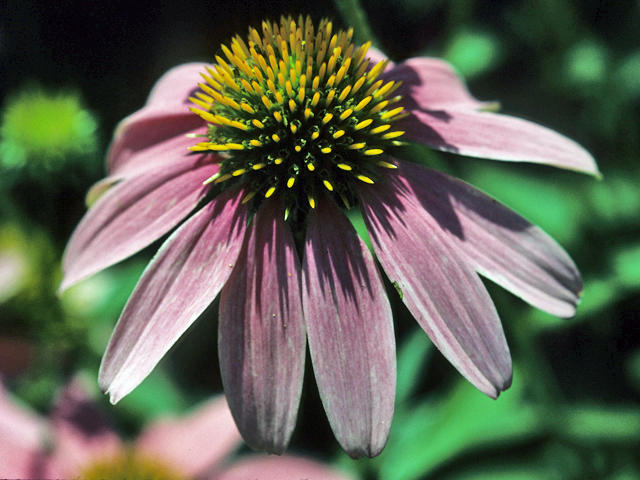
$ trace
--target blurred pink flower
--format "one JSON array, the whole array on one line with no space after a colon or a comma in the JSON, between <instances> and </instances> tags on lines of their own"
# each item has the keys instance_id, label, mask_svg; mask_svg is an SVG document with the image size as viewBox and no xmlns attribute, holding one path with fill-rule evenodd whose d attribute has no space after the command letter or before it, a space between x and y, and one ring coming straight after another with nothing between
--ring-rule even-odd
<instances>
[{"instance_id":1,"label":"blurred pink flower","mask_svg":"<svg viewBox=\"0 0 640 480\"><path fill-rule=\"evenodd\" d=\"M110 478L174 480L185 479L238 480L297 480L301 478L323 480L346 480L350 478L316 461L296 456L270 457L250 455L230 461L229 457L242 442L224 398L218 396L188 416L181 418L163 418L150 425L131 443L125 443L109 426L78 380L64 389L49 417L41 417L12 401L0 384L0 478L73 478L77 479Z\"/></svg>"},{"instance_id":2,"label":"blurred pink flower","mask_svg":"<svg viewBox=\"0 0 640 480\"><path fill-rule=\"evenodd\" d=\"M593 157L575 142L535 123L487 111L496 105L474 99L448 63L433 58L412 58L395 66L367 44L355 49L349 31L331 35L331 23L322 22L316 32L309 19L277 23L263 23L263 35L251 28L247 43L237 35L212 67L189 63L169 71L156 84L145 106L119 124L108 157L109 176L93 188L88 199L95 201L71 238L65 256L63 289L135 253L175 229L144 272L115 329L103 361L99 382L115 403L137 386L185 331L220 293L219 351L225 393L239 429L250 446L278 453L285 450L295 423L302 386L306 338L322 402L337 439L351 456L376 456L385 445L392 420L396 378L395 345L390 304L375 259L342 210L359 206L378 260L416 320L450 362L481 391L494 398L511 384L512 369L509 351L496 310L477 273L482 274L542 310L565 318L573 315L582 288L579 272L564 250L537 227L474 188L450 176L397 159L401 139L468 156L541 163L598 175Z\"/></svg>"}]
</instances>

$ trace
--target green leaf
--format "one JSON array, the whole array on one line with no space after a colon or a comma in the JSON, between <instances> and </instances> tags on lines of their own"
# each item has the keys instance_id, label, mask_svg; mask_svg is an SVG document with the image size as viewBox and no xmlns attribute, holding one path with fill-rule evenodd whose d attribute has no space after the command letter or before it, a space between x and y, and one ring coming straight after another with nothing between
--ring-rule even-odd
<instances>
[{"instance_id":1,"label":"green leaf","mask_svg":"<svg viewBox=\"0 0 640 480\"><path fill-rule=\"evenodd\" d=\"M621 92L628 100L640 98L640 50L635 50L630 56L625 59L614 74L615 84L621 91Z\"/></svg>"},{"instance_id":2,"label":"green leaf","mask_svg":"<svg viewBox=\"0 0 640 480\"><path fill-rule=\"evenodd\" d=\"M618 300L620 291L617 284L614 276L603 278L595 278L585 279L584 287L579 305L575 317L568 319L562 319L536 309L531 309L527 317L535 329L540 331L566 328L601 312L610 307Z\"/></svg>"},{"instance_id":3,"label":"green leaf","mask_svg":"<svg viewBox=\"0 0 640 480\"><path fill-rule=\"evenodd\" d=\"M357 232L360 237L366 244L370 251L373 251L373 247L365 224L364 219L360 210L356 208L352 208L346 212L348 218Z\"/></svg>"},{"instance_id":4,"label":"green leaf","mask_svg":"<svg viewBox=\"0 0 640 480\"><path fill-rule=\"evenodd\" d=\"M575 183L565 183L563 174L546 168L544 176L532 173L538 166L529 166L482 163L477 162L477 165L468 167L470 171L469 182L504 203L533 223L539 226L559 242L566 245L577 237L582 217L585 212L579 191L574 187ZM528 176L527 171L531 172Z\"/></svg>"},{"instance_id":5,"label":"green leaf","mask_svg":"<svg viewBox=\"0 0 640 480\"><path fill-rule=\"evenodd\" d=\"M640 438L640 409L636 407L625 407L609 405L605 406L592 405L569 406L563 410L564 421L558 424L558 433L566 437L583 442L598 444L605 442L637 442Z\"/></svg>"},{"instance_id":6,"label":"green leaf","mask_svg":"<svg viewBox=\"0 0 640 480\"><path fill-rule=\"evenodd\" d=\"M630 288L637 288L640 284L640 244L628 246L615 252L613 262L618 281L623 285Z\"/></svg>"},{"instance_id":7,"label":"green leaf","mask_svg":"<svg viewBox=\"0 0 640 480\"><path fill-rule=\"evenodd\" d=\"M422 329L416 329L414 333L403 343L398 352L397 377L396 400L397 405L407 401L414 389L419 383L421 376L425 369L428 358L433 350L433 344L429 339Z\"/></svg>"},{"instance_id":8,"label":"green leaf","mask_svg":"<svg viewBox=\"0 0 640 480\"><path fill-rule=\"evenodd\" d=\"M640 191L637 186L636 173L612 172L606 176L605 180L601 182L594 182L589 190L589 198L592 204L590 210L599 216L609 224L636 224L638 217L637 213L640 209Z\"/></svg>"},{"instance_id":9,"label":"green leaf","mask_svg":"<svg viewBox=\"0 0 640 480\"><path fill-rule=\"evenodd\" d=\"M548 480L553 477L549 476L550 471L540 469L539 465L531 464L533 465L497 465L493 467L475 468L466 470L442 477L442 480L494 480L498 479L519 480Z\"/></svg>"},{"instance_id":10,"label":"green leaf","mask_svg":"<svg viewBox=\"0 0 640 480\"><path fill-rule=\"evenodd\" d=\"M155 369L141 384L128 395L118 403L118 406L132 414L143 422L160 415L172 412L179 412L184 410L186 406L186 402L181 392L169 379L161 367Z\"/></svg>"},{"instance_id":11,"label":"green leaf","mask_svg":"<svg viewBox=\"0 0 640 480\"><path fill-rule=\"evenodd\" d=\"M408 414L398 416L394 422L389 443L380 458L380 479L403 480L417 479L465 451L475 448L494 448L500 445L530 438L539 432L540 427L535 410L521 401L521 387L517 382L512 389L502 394L499 400L495 401L485 396L465 381L461 381L451 394L437 401L430 401L422 404Z\"/></svg>"}]
</instances>

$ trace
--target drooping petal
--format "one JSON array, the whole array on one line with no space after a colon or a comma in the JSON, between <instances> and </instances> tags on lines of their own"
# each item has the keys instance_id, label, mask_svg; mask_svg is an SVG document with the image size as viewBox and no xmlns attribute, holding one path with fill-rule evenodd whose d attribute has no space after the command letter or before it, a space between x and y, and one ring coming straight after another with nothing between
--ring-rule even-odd
<instances>
[{"instance_id":1,"label":"drooping petal","mask_svg":"<svg viewBox=\"0 0 640 480\"><path fill-rule=\"evenodd\" d=\"M193 154L188 148L195 145L199 140L188 135L201 135L206 134L206 127L199 127L201 128L191 129L171 137L166 137L153 144L132 151L122 152L115 167L110 170L109 175L106 179L115 180L132 177L153 170L158 170L163 169Z\"/></svg>"},{"instance_id":2,"label":"drooping petal","mask_svg":"<svg viewBox=\"0 0 640 480\"><path fill-rule=\"evenodd\" d=\"M247 443L254 448L280 454L285 450L295 425L303 381L306 341L300 293L300 264L290 227L284 220L284 210L280 202L274 200L266 203L254 217L247 240L230 277L221 293L219 321L219 341L220 363L224 388L230 407L239 429Z\"/></svg>"},{"instance_id":3,"label":"drooping petal","mask_svg":"<svg viewBox=\"0 0 640 480\"><path fill-rule=\"evenodd\" d=\"M198 116L188 110L188 114L168 118L163 115L144 119L128 128L125 134L116 131L116 135L107 156L107 170L109 177L118 179L133 176L151 169L161 168L170 163L171 159L188 153L187 148L196 144L199 140L186 135L200 135L206 133L207 128ZM165 134L160 136L158 132Z\"/></svg>"},{"instance_id":4,"label":"drooping petal","mask_svg":"<svg viewBox=\"0 0 640 480\"><path fill-rule=\"evenodd\" d=\"M258 456L246 457L227 469L215 476L216 480L245 480L249 479L272 480L353 480L352 477L330 468L316 461L292 455L286 455L281 457L264 457Z\"/></svg>"},{"instance_id":5,"label":"drooping petal","mask_svg":"<svg viewBox=\"0 0 640 480\"><path fill-rule=\"evenodd\" d=\"M371 254L346 217L330 198L323 198L309 216L303 263L303 303L311 357L320 395L334 433L344 450L353 457L366 456L372 457L380 453L386 443L393 414L396 375L395 344L390 306L381 278Z\"/></svg>"},{"instance_id":6,"label":"drooping petal","mask_svg":"<svg viewBox=\"0 0 640 480\"><path fill-rule=\"evenodd\" d=\"M194 155L188 148L198 143L197 139L187 135L201 135L206 133L206 127L202 127L185 134L180 134L174 137L163 140L158 143L130 153L118 163L118 168L108 176L97 182L87 192L85 204L91 207L100 196L121 180L154 171L158 171L168 168ZM211 163L219 163L217 154L212 154Z\"/></svg>"},{"instance_id":7,"label":"drooping petal","mask_svg":"<svg viewBox=\"0 0 640 480\"><path fill-rule=\"evenodd\" d=\"M76 379L66 386L57 400L53 411L50 417L53 426L55 443L51 458L52 463L64 468L68 475L76 474L94 462L112 458L124 453L124 447L118 436L98 409L96 403L89 395L80 378Z\"/></svg>"},{"instance_id":8,"label":"drooping petal","mask_svg":"<svg viewBox=\"0 0 640 480\"><path fill-rule=\"evenodd\" d=\"M116 130L107 158L107 169L110 174L116 174L135 152L153 145L161 143L165 140L204 126L205 122L197 115L190 111L189 107L194 105L187 98L198 89L198 82L202 82L201 72L206 72L202 63L190 63L173 68L163 75L155 85L144 107L121 121Z\"/></svg>"},{"instance_id":9,"label":"drooping petal","mask_svg":"<svg viewBox=\"0 0 640 480\"><path fill-rule=\"evenodd\" d=\"M175 472L179 472L186 478L199 478L213 466L219 463L228 455L240 445L242 439L232 417L224 397L220 396L208 402L186 417L176 418L163 418L155 422L142 432L135 442L135 454L147 458L160 459Z\"/></svg>"},{"instance_id":10,"label":"drooping petal","mask_svg":"<svg viewBox=\"0 0 640 480\"><path fill-rule=\"evenodd\" d=\"M564 317L573 316L582 286L579 272L571 259L557 243L540 229L500 203L467 184L443 173L423 168L413 164L397 161L398 169L386 177L398 189L406 189L406 198L410 200L412 191L417 206L421 205L435 217L441 227L460 248L460 253L468 259L477 271L537 307L553 315Z\"/></svg>"},{"instance_id":11,"label":"drooping petal","mask_svg":"<svg viewBox=\"0 0 640 480\"><path fill-rule=\"evenodd\" d=\"M110 394L111 401L115 403L137 386L149 373L175 342L215 298L230 275L239 253L246 229L248 206L241 204L242 193L234 189L223 193L196 214L172 234L146 269L129 299L114 331L101 365L99 383L102 389Z\"/></svg>"},{"instance_id":12,"label":"drooping petal","mask_svg":"<svg viewBox=\"0 0 640 480\"><path fill-rule=\"evenodd\" d=\"M401 292L402 299L423 329L448 360L472 383L484 393L494 398L511 384L511 362L508 348L495 307L477 274L466 262L435 220L425 210L388 185L376 184L359 188L363 214L378 259L389 278Z\"/></svg>"},{"instance_id":13,"label":"drooping petal","mask_svg":"<svg viewBox=\"0 0 640 480\"><path fill-rule=\"evenodd\" d=\"M397 128L406 132L404 138L441 150L469 156L508 161L524 161L552 165L557 167L580 171L598 176L599 172L592 156L583 148L575 142L552 130L525 120L501 114L450 109L429 111L413 110L411 115L397 123Z\"/></svg>"},{"instance_id":14,"label":"drooping petal","mask_svg":"<svg viewBox=\"0 0 640 480\"><path fill-rule=\"evenodd\" d=\"M171 230L192 210L206 191L202 183L218 171L218 166L209 162L205 156L182 156L172 165L162 169L149 172L121 182L105 193L87 213L75 230L66 250L63 261L65 276L61 287L61 291L87 277L134 254Z\"/></svg>"},{"instance_id":15,"label":"drooping petal","mask_svg":"<svg viewBox=\"0 0 640 480\"><path fill-rule=\"evenodd\" d=\"M454 108L475 110L485 108L489 108L497 106L495 102L482 102L474 98L469 92L466 86L450 64L444 61L434 58L419 57L409 59L397 65L385 74L385 80L401 81L402 85L396 90L395 94L403 96L403 105L408 109L446 110Z\"/></svg>"}]
</instances>

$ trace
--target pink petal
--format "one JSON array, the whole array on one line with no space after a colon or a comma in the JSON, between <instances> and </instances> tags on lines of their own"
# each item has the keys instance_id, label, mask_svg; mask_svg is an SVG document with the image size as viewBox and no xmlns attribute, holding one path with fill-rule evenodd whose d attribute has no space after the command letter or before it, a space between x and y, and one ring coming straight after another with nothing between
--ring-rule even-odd
<instances>
[{"instance_id":1,"label":"pink petal","mask_svg":"<svg viewBox=\"0 0 640 480\"><path fill-rule=\"evenodd\" d=\"M509 161L525 161L552 165L563 168L599 175L598 169L592 156L577 143L545 127L517 118L499 114L451 109L447 110L427 111L413 110L412 115L397 123L397 128L406 132L404 138L441 150L469 156Z\"/></svg>"},{"instance_id":2,"label":"pink petal","mask_svg":"<svg viewBox=\"0 0 640 480\"><path fill-rule=\"evenodd\" d=\"M215 476L215 480L341 480L353 480L353 478L313 460L291 455L287 455L280 457L266 457L258 456L246 457L221 473Z\"/></svg>"},{"instance_id":3,"label":"pink petal","mask_svg":"<svg viewBox=\"0 0 640 480\"><path fill-rule=\"evenodd\" d=\"M466 257L478 272L519 296L531 304L553 315L568 317L574 315L582 285L579 272L567 254L552 238L517 214L476 189L448 175L404 162L397 162L399 168L388 176L388 181L393 183L395 188L407 190L406 199L411 200L410 191L415 198L417 208L420 204L436 218L441 227L460 248L460 253Z\"/></svg>"},{"instance_id":4,"label":"pink petal","mask_svg":"<svg viewBox=\"0 0 640 480\"><path fill-rule=\"evenodd\" d=\"M182 133L173 137L164 138L153 144L132 152L122 153L116 169L108 176L94 184L86 194L86 206L92 206L99 197L121 180L150 172L172 167L176 163L194 154L187 149L200 141L192 136L200 136L205 135L208 127L201 127L191 131L186 134ZM218 163L219 157L211 153L210 163Z\"/></svg>"},{"instance_id":5,"label":"pink petal","mask_svg":"<svg viewBox=\"0 0 640 480\"><path fill-rule=\"evenodd\" d=\"M48 463L45 452L45 441L47 437L47 426L43 419L11 400L0 382L0 478L42 478L49 474Z\"/></svg>"},{"instance_id":6,"label":"pink petal","mask_svg":"<svg viewBox=\"0 0 640 480\"><path fill-rule=\"evenodd\" d=\"M331 199L323 198L309 217L303 264L303 304L308 334L310 351L320 395L334 433L345 451L354 458L364 455L372 457L380 453L386 443L392 418L396 376L395 344L391 310L381 278L371 254L346 217Z\"/></svg>"},{"instance_id":7,"label":"pink petal","mask_svg":"<svg viewBox=\"0 0 640 480\"><path fill-rule=\"evenodd\" d=\"M177 66L165 72L153 87L147 99L145 106L157 108L161 106L166 107L174 107L177 111L181 111L183 105L194 105L187 100L195 91L199 91L198 83L204 82L201 73L207 73L205 67L205 63L199 62L193 62Z\"/></svg>"},{"instance_id":8,"label":"pink petal","mask_svg":"<svg viewBox=\"0 0 640 480\"><path fill-rule=\"evenodd\" d=\"M116 433L112 430L83 385L80 380L76 379L65 388L57 401L51 418L54 429L54 448L52 458L52 462L69 474L77 476L82 469L93 463L108 460L124 453L123 445Z\"/></svg>"},{"instance_id":9,"label":"pink petal","mask_svg":"<svg viewBox=\"0 0 640 480\"><path fill-rule=\"evenodd\" d=\"M409 59L396 66L385 74L385 80L403 81L402 85L396 90L395 94L403 96L403 105L408 109L447 110L452 108L469 109L474 110L484 108L496 107L496 102L482 102L472 97L464 83L448 62L433 58L420 57Z\"/></svg>"},{"instance_id":10,"label":"pink petal","mask_svg":"<svg viewBox=\"0 0 640 480\"><path fill-rule=\"evenodd\" d=\"M113 333L101 366L99 381L102 389L110 393L111 401L115 403L132 390L144 379L175 342L215 298L230 275L239 253L246 229L248 207L240 203L243 193L233 189L222 194L201 210L172 234L146 269L130 298Z\"/></svg>"},{"instance_id":11,"label":"pink petal","mask_svg":"<svg viewBox=\"0 0 640 480\"><path fill-rule=\"evenodd\" d=\"M171 165L121 182L104 194L88 212L77 227L67 247L63 261L64 277L61 290L99 271L124 259L145 247L175 227L196 205L207 189L202 183L218 171L218 166L208 162L206 156L184 156Z\"/></svg>"},{"instance_id":12,"label":"pink petal","mask_svg":"<svg viewBox=\"0 0 640 480\"><path fill-rule=\"evenodd\" d=\"M48 464L44 448L40 451L35 449L26 449L10 440L4 440L8 437L5 431L0 430L0 438L2 438L2 445L0 445L0 478L7 479L51 478L55 478L59 475L48 473L52 471Z\"/></svg>"},{"instance_id":13,"label":"pink petal","mask_svg":"<svg viewBox=\"0 0 640 480\"><path fill-rule=\"evenodd\" d=\"M151 117L147 115L143 120L137 121L123 132L116 130L115 136L107 156L109 178L125 178L170 164L172 159L190 153L187 149L202 140L190 136L195 135L201 135L206 134L207 128L203 120L195 114L189 111L185 114L180 116L168 117L162 113Z\"/></svg>"},{"instance_id":14,"label":"pink petal","mask_svg":"<svg viewBox=\"0 0 640 480\"><path fill-rule=\"evenodd\" d=\"M218 464L241 444L241 437L236 427L224 397L219 396L203 405L187 417L179 418L165 418L155 422L138 437L135 444L135 453L145 458L160 460L174 471L179 472L185 478L199 478L212 467Z\"/></svg>"},{"instance_id":15,"label":"pink petal","mask_svg":"<svg viewBox=\"0 0 640 480\"><path fill-rule=\"evenodd\" d=\"M128 178L148 172L152 170L158 170L169 167L183 159L194 155L188 148L199 142L198 138L193 138L186 135L201 135L206 134L207 127L201 127L191 130L187 130L187 134L182 132L173 136L168 136L158 140L157 142L136 150L128 152L123 152L119 158L117 166L105 180L118 180L124 178ZM211 156L211 164L217 160L218 156Z\"/></svg>"},{"instance_id":16,"label":"pink petal","mask_svg":"<svg viewBox=\"0 0 640 480\"><path fill-rule=\"evenodd\" d=\"M105 177L91 186L87 193L85 197L85 203L87 207L91 207L100 197L114 185L118 183L122 179L115 177Z\"/></svg>"},{"instance_id":17,"label":"pink petal","mask_svg":"<svg viewBox=\"0 0 640 480\"><path fill-rule=\"evenodd\" d=\"M377 257L390 280L396 284L405 303L420 325L448 360L472 383L484 393L494 398L511 384L511 362L508 348L495 307L478 276L466 263L434 218L405 193L383 184L368 186L359 187L363 214Z\"/></svg>"},{"instance_id":18,"label":"pink petal","mask_svg":"<svg viewBox=\"0 0 640 480\"><path fill-rule=\"evenodd\" d=\"M10 399L0 380L0 431L3 439L11 439L12 443L19 445L25 449L38 450L46 428L45 423L40 417Z\"/></svg>"},{"instance_id":19,"label":"pink petal","mask_svg":"<svg viewBox=\"0 0 640 480\"><path fill-rule=\"evenodd\" d=\"M232 412L245 441L254 448L280 454L285 450L295 425L303 381L306 341L300 293L300 264L290 227L284 220L284 209L279 201L269 201L258 211L250 228L250 233L231 275L221 293L219 322L219 349L223 385Z\"/></svg>"},{"instance_id":20,"label":"pink petal","mask_svg":"<svg viewBox=\"0 0 640 480\"><path fill-rule=\"evenodd\" d=\"M116 174L135 152L161 142L166 139L186 133L206 124L201 118L190 111L189 107L194 105L187 98L199 89L198 84L203 81L200 72L205 73L204 64L198 63L190 63L173 68L163 75L155 85L144 107L126 118L119 124L116 130L114 139L110 147L107 161L109 174Z\"/></svg>"},{"instance_id":21,"label":"pink petal","mask_svg":"<svg viewBox=\"0 0 640 480\"><path fill-rule=\"evenodd\" d=\"M366 56L370 61L369 66L371 67L382 61L389 59L382 51L374 47L370 47L367 52ZM387 72L395 66L394 62L390 61L384 71Z\"/></svg>"}]
</instances>

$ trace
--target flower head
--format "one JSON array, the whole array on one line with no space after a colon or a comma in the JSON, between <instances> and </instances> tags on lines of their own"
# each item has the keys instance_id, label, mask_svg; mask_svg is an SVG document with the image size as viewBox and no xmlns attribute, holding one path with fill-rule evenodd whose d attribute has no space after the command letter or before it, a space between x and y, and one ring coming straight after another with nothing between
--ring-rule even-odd
<instances>
[{"instance_id":1,"label":"flower head","mask_svg":"<svg viewBox=\"0 0 640 480\"><path fill-rule=\"evenodd\" d=\"M219 350L224 389L237 425L249 445L277 453L284 452L294 426L300 397L307 339L321 397L336 438L351 456L376 455L384 448L392 418L396 376L392 312L375 259L343 212L356 207L362 213L379 263L422 328L459 371L482 391L494 398L511 383L511 361L497 313L477 273L488 277L538 308L560 316L572 316L582 288L579 273L566 253L541 230L472 187L445 174L398 160L397 141L413 141L441 150L496 159L537 162L598 174L593 158L574 142L548 129L526 121L485 111L496 106L473 98L448 64L435 59L417 58L395 65L367 45L354 47L350 31L333 33L331 22L322 21L316 30L309 19L282 18L280 23L263 22L261 34L251 28L246 41L236 36L212 67L190 64L171 70L156 84L145 107L124 120L118 129L108 157L109 176L94 187L89 196L95 202L75 232L65 253L63 288L125 258L175 229L143 274L118 323L104 357L99 382L115 402L134 389L219 293Z\"/></svg>"},{"instance_id":2,"label":"flower head","mask_svg":"<svg viewBox=\"0 0 640 480\"><path fill-rule=\"evenodd\" d=\"M205 110L190 108L211 125L203 141L189 148L194 151L221 151L229 153L220 164L220 171L211 178L214 183L243 184L250 190L243 200L269 198L277 193L283 200L287 219L292 211L302 217L325 194L347 208L357 204L356 182L374 183L380 167L395 168L393 164L378 159L404 132L392 129L392 122L402 117L403 107L397 105L401 97L390 97L400 84L379 79L389 59L372 65L366 56L370 42L356 49L351 40L353 31L342 31L332 36L332 23L323 19L316 32L309 16L305 22L288 19L277 25L264 22L262 35L250 28L249 46L237 35L232 41L231 50L223 45L222 49L229 63L222 58L216 57L217 64L207 70L206 81L190 100Z\"/></svg>"}]
</instances>

